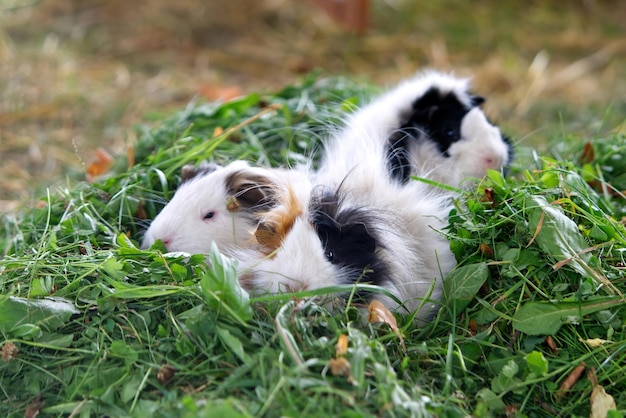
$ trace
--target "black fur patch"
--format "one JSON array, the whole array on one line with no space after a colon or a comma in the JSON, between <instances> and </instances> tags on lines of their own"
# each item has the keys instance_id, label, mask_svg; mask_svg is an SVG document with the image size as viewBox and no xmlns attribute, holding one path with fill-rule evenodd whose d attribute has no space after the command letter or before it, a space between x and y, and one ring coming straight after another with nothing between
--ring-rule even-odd
<instances>
[{"instance_id":1,"label":"black fur patch","mask_svg":"<svg viewBox=\"0 0 626 418\"><path fill-rule=\"evenodd\" d=\"M429 140L433 141L443 156L449 157L448 152L451 145L461 139L461 123L466 114L474 107L484 103L484 98L477 96L470 96L471 106L463 104L453 92L444 93L432 86L426 93L417 99L412 105L412 112L409 117L388 140L386 157L389 170L393 178L403 183L409 180L411 169L411 164L409 153L410 142L416 140Z\"/></svg>"},{"instance_id":2,"label":"black fur patch","mask_svg":"<svg viewBox=\"0 0 626 418\"><path fill-rule=\"evenodd\" d=\"M388 278L388 267L376 256L376 250L381 244L377 238L377 232L374 226L375 216L372 212L362 207L342 209L342 199L338 192L316 190L313 195L310 207L312 222L323 245L327 258L331 263L348 269L354 273L353 282L370 283L379 285Z\"/></svg>"}]
</instances>

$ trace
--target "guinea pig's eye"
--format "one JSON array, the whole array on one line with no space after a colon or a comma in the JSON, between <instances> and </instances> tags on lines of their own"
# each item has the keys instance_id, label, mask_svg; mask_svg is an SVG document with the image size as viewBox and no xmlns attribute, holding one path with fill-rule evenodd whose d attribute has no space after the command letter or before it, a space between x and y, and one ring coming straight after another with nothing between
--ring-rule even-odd
<instances>
[{"instance_id":1,"label":"guinea pig's eye","mask_svg":"<svg viewBox=\"0 0 626 418\"><path fill-rule=\"evenodd\" d=\"M329 262L332 262L334 259L334 254L332 250L328 250L327 252L326 250L325 256Z\"/></svg>"},{"instance_id":2,"label":"guinea pig's eye","mask_svg":"<svg viewBox=\"0 0 626 418\"><path fill-rule=\"evenodd\" d=\"M215 216L215 212L211 211L211 212L206 213L203 218L205 220L211 219Z\"/></svg>"},{"instance_id":3,"label":"guinea pig's eye","mask_svg":"<svg viewBox=\"0 0 626 418\"><path fill-rule=\"evenodd\" d=\"M445 131L445 136L451 139L453 139L456 135L456 131L454 129L450 128Z\"/></svg>"}]
</instances>

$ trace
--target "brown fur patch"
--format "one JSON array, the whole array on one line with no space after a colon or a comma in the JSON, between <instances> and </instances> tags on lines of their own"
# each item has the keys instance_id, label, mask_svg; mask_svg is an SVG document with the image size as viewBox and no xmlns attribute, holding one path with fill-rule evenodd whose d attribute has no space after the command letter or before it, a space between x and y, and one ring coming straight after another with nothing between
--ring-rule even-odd
<instances>
[{"instance_id":1,"label":"brown fur patch","mask_svg":"<svg viewBox=\"0 0 626 418\"><path fill-rule=\"evenodd\" d=\"M213 163L206 162L203 162L197 167L191 164L186 165L182 167L181 172L181 184L189 180L198 176L203 175L209 174L223 167Z\"/></svg>"},{"instance_id":2,"label":"brown fur patch","mask_svg":"<svg viewBox=\"0 0 626 418\"><path fill-rule=\"evenodd\" d=\"M240 170L229 175L225 180L225 186L228 194L237 200L238 204L237 209L242 208L247 208L254 212L258 212L269 209L276 204L276 193L275 189L277 186L268 178L258 174L253 174L244 170Z\"/></svg>"},{"instance_id":3,"label":"brown fur patch","mask_svg":"<svg viewBox=\"0 0 626 418\"><path fill-rule=\"evenodd\" d=\"M285 238L292 228L296 218L303 213L302 207L296 197L293 189L289 186L278 197L278 205L273 209L262 214L261 219L254 234L257 241L263 248L263 252L270 257L282 244Z\"/></svg>"},{"instance_id":4,"label":"brown fur patch","mask_svg":"<svg viewBox=\"0 0 626 418\"><path fill-rule=\"evenodd\" d=\"M245 290L250 291L254 290L254 284L255 278L254 273L250 272L244 272L238 276L238 280L240 284Z\"/></svg>"}]
</instances>

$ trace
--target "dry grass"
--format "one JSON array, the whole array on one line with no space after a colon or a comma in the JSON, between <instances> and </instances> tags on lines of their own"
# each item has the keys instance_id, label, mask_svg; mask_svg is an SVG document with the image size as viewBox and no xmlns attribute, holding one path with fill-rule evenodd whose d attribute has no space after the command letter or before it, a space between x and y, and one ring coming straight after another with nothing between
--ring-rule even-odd
<instances>
[{"instance_id":1,"label":"dry grass","mask_svg":"<svg viewBox=\"0 0 626 418\"><path fill-rule=\"evenodd\" d=\"M518 140L536 147L563 125L569 132L592 133L623 128L626 82L625 2L584 0L567 5L566 11L560 2L483 2L479 5L461 1L423 2L392 0L372 2L372 28L363 36L348 35L309 2L278 0L220 2L147 0L134 2L132 7L122 0L4 0L0 4L0 202L0 212L15 209L44 187L62 181L65 175L81 178L85 161L91 160L98 146L120 153L133 138L132 126L181 107L197 95L213 99L256 90L268 90L291 83L310 70L321 67L325 74L348 74L385 85L411 74L418 68L432 66L474 76L478 92L488 95L488 112Z\"/></svg>"}]
</instances>

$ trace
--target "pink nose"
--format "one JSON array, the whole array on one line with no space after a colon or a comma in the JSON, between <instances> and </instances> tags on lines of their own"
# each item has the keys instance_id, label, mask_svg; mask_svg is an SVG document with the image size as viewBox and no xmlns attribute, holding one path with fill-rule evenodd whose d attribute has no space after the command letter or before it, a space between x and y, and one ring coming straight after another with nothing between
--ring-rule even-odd
<instances>
[{"instance_id":1,"label":"pink nose","mask_svg":"<svg viewBox=\"0 0 626 418\"><path fill-rule=\"evenodd\" d=\"M487 168L489 168L496 169L500 167L501 163L500 159L496 157L486 157L484 160L484 162Z\"/></svg>"}]
</instances>

